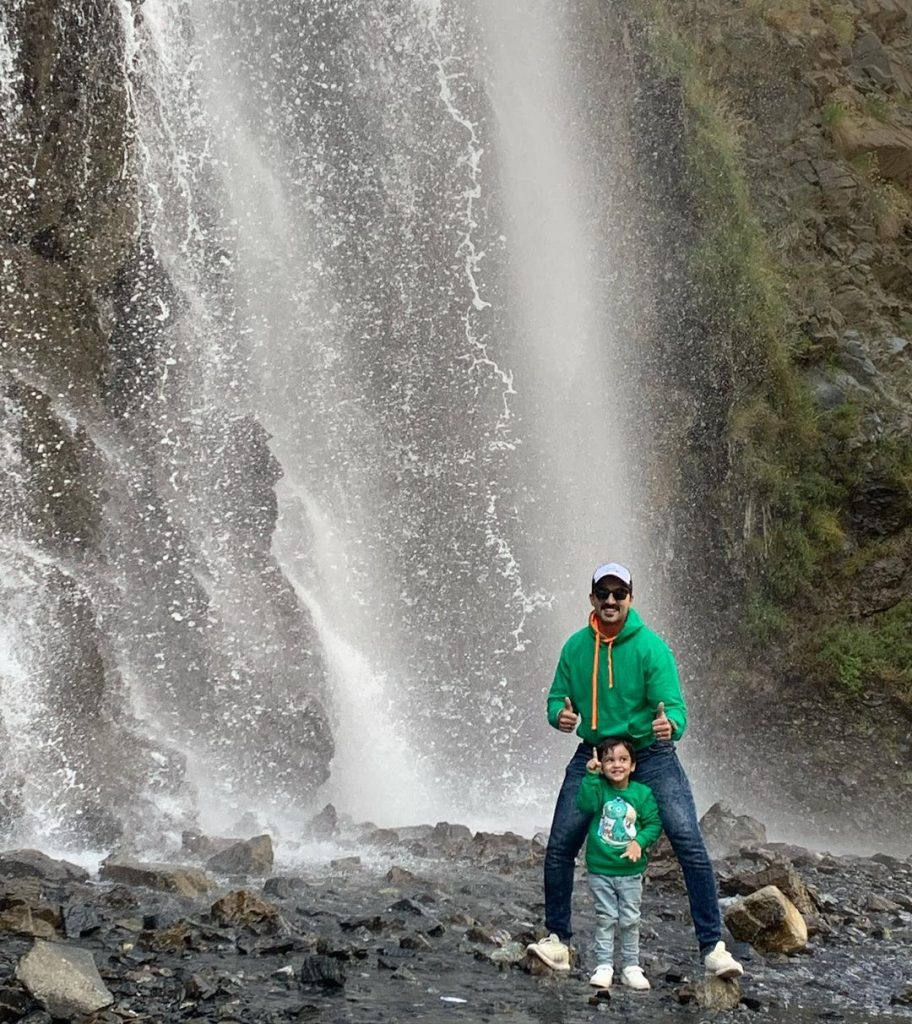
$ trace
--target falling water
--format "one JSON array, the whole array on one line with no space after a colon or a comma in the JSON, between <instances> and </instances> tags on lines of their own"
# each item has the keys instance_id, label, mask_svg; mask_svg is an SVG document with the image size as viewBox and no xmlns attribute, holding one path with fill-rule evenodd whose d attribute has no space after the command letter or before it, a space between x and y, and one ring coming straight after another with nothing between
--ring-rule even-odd
<instances>
[{"instance_id":1,"label":"falling water","mask_svg":"<svg viewBox=\"0 0 912 1024\"><path fill-rule=\"evenodd\" d=\"M138 287L125 306L144 304L155 338L154 358L145 366L125 337L109 372L110 408L82 425L106 470L105 561L79 580L92 594L132 711L157 746L180 754L202 818L213 825L273 797L308 808L321 799L380 822L451 817L515 828L543 821L556 766L567 753L543 722L543 699L561 640L584 619L587 574L604 557L623 557L636 569L650 564L648 525L633 513L642 497L634 467L643 416L630 354L649 309L630 248L634 200L625 176L622 102L603 58L609 24L600 4L538 0L515 6L458 0L331 0L318 4L230 0L215 10L203 0L119 0L131 135L124 163L137 178ZM136 440L152 437L152 454L136 468ZM12 653L5 680L33 669ZM0 71L9 79L8 43L0 38ZM326 707L334 745L326 743L319 706ZM514 792L499 811L503 786Z\"/></svg>"}]
</instances>

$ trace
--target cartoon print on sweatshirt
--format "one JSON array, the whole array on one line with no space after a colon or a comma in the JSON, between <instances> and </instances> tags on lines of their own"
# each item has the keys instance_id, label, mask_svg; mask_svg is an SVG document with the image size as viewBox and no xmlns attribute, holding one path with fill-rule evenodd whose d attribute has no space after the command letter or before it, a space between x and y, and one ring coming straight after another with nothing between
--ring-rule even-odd
<instances>
[{"instance_id":1,"label":"cartoon print on sweatshirt","mask_svg":"<svg viewBox=\"0 0 912 1024\"><path fill-rule=\"evenodd\" d=\"M610 800L606 801L603 806L599 829L599 836L604 842L614 846L625 846L636 837L635 823L637 815L635 808L628 803L622 796L616 795Z\"/></svg>"}]
</instances>

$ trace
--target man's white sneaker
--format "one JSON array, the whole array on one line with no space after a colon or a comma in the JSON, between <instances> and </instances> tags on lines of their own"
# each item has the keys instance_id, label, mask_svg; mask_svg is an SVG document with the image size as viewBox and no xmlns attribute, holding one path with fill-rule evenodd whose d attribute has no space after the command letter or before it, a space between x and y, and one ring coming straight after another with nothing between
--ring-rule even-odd
<instances>
[{"instance_id":1,"label":"man's white sneaker","mask_svg":"<svg viewBox=\"0 0 912 1024\"><path fill-rule=\"evenodd\" d=\"M590 978L589 985L602 989L607 989L611 987L613 979L613 966L603 964L598 966Z\"/></svg>"},{"instance_id":2,"label":"man's white sneaker","mask_svg":"<svg viewBox=\"0 0 912 1024\"><path fill-rule=\"evenodd\" d=\"M527 953L535 956L555 971L562 972L569 972L570 968L569 948L561 941L557 935L552 933L548 937L527 946Z\"/></svg>"},{"instance_id":3,"label":"man's white sneaker","mask_svg":"<svg viewBox=\"0 0 912 1024\"><path fill-rule=\"evenodd\" d=\"M722 979L734 978L743 974L743 967L732 955L727 949L724 943L721 939L704 959L706 973Z\"/></svg>"},{"instance_id":4,"label":"man's white sneaker","mask_svg":"<svg viewBox=\"0 0 912 1024\"><path fill-rule=\"evenodd\" d=\"M642 991L649 990L651 987L650 983L638 965L632 965L623 968L621 974L621 981L623 985L635 990Z\"/></svg>"}]
</instances>

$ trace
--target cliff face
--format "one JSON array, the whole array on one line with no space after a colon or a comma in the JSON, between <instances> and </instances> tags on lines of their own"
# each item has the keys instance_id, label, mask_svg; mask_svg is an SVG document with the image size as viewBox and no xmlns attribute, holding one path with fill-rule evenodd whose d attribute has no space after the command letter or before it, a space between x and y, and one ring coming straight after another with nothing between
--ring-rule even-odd
<instances>
[{"instance_id":1,"label":"cliff face","mask_svg":"<svg viewBox=\"0 0 912 1024\"><path fill-rule=\"evenodd\" d=\"M912 433L912 192L912 5L905 0L862 0L839 3L786 0L735 5L713 0L685 0L674 5L640 2L630 23L644 109L666 122L655 148L670 142L655 178L673 265L669 320L685 324L710 370L694 389L711 422L687 458L693 481L711 482L704 513L688 516L692 538L706 553L708 603L715 660L703 668L712 685L704 699L717 736L727 722L750 720L758 750L778 750L783 766L765 769L795 819L823 805L809 780L819 779L851 793L865 781L852 753L875 737L883 757L871 769L871 808L862 816L874 828L880 812L909 792L912 745ZM735 760L743 754L714 741L714 752Z\"/></svg>"},{"instance_id":2,"label":"cliff face","mask_svg":"<svg viewBox=\"0 0 912 1024\"><path fill-rule=\"evenodd\" d=\"M164 344L180 321L180 301L152 243L141 190L127 41L141 8L129 3L20 1L4 10L3 121L0 126L0 428L9 478L0 516L4 744L0 830L39 831L50 824L61 839L92 845L109 843L124 829L153 836L182 823L161 810L164 792L191 813L184 753L202 758L193 781L204 786L216 774L238 793L306 798L326 776L333 745L322 705L323 665L306 615L270 554L279 472L262 428L237 408L213 404L175 431L167 426L168 411L187 402L190 373L166 372ZM46 822L23 818L23 808L45 807ZM139 724L133 710L142 709L157 725ZM280 648L284 667L273 666ZM199 493L208 499L201 517Z\"/></svg>"}]
</instances>

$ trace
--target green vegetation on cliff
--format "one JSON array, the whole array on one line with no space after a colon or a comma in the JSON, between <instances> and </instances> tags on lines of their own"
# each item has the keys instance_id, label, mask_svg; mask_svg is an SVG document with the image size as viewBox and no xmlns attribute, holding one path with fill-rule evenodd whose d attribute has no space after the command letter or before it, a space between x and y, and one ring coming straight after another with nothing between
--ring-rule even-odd
<instances>
[{"instance_id":1,"label":"green vegetation on cliff","mask_svg":"<svg viewBox=\"0 0 912 1024\"><path fill-rule=\"evenodd\" d=\"M912 600L904 599L902 586L881 592L880 608L870 609L871 594L841 595L868 571L906 548L912 504L912 445L903 429L883 425L878 391L862 387L834 402L815 402L805 381L816 368L828 380L840 354L837 331L816 328L828 316L844 328L866 329L870 318L862 288L858 311L826 309L838 284L847 294L856 279L816 247L819 235L840 255L851 248L837 232L849 233L844 205L852 201L869 243L861 255L869 260L879 239L895 239L909 222L910 196L902 182L883 178L875 151L851 150L864 166L848 166L844 180L829 136L858 119L889 121L893 105L874 93L855 107L839 94L815 113L821 159L808 158L809 176L832 175L841 190L828 206L800 193L764 189L762 164L778 157L762 134L775 132L776 111L760 110L752 131L752 161L745 153L746 122L759 102L750 93L752 68L738 66L721 43L726 27L713 19L732 16L708 0L684 0L672 6L656 0L637 0L636 11L645 26L651 57L659 74L679 84L684 112L687 190L698 228L689 266L690 289L722 359L729 364L728 474L715 499L725 522L727 555L746 584L741 609L746 641L760 646L775 643L792 665L849 695L874 683L911 708ZM791 3L750 5L738 14L742 46L775 53L776 33L811 31L836 51L853 41L858 18L843 5ZM908 318L901 302L884 302L880 322L899 332ZM791 150L789 160L800 167L802 154Z\"/></svg>"}]
</instances>

